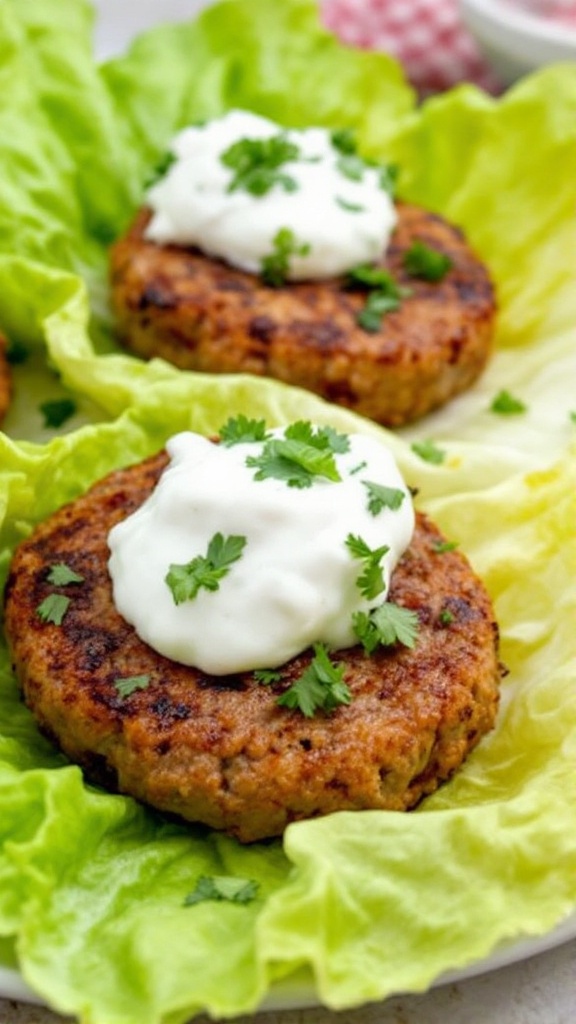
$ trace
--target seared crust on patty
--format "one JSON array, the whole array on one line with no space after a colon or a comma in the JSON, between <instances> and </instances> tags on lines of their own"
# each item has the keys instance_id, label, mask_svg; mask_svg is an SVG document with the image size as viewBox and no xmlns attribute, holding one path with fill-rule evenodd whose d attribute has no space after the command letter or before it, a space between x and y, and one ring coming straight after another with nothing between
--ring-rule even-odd
<instances>
[{"instance_id":1,"label":"seared crust on patty","mask_svg":"<svg viewBox=\"0 0 576 1024\"><path fill-rule=\"evenodd\" d=\"M313 719L277 705L277 697L301 674L314 655L308 650L282 667L280 682L262 686L250 672L216 678L168 660L143 643L114 607L108 567L107 533L113 525L137 508L150 493L168 459L163 452L137 465L112 473L80 498L60 509L19 546L14 556L6 589L6 631L14 665L26 701L41 727L92 780L184 818L230 832L244 842L280 834L290 822L345 809L409 809L455 772L478 741L494 725L499 693L498 629L487 593L463 556L455 551L438 552L439 530L420 514L414 538L394 574L390 599L417 612L421 626L414 650L397 645L367 656L359 646L330 655L343 666L353 699L330 714L318 713ZM71 599L61 625L46 622L37 614L40 603L55 592ZM50 568L62 562L85 579L59 587L48 581ZM149 675L149 685L122 698L114 681Z\"/></svg>"},{"instance_id":2,"label":"seared crust on patty","mask_svg":"<svg viewBox=\"0 0 576 1024\"><path fill-rule=\"evenodd\" d=\"M8 361L6 356L7 346L6 338L0 332L0 422L6 414L11 398L11 376Z\"/></svg>"},{"instance_id":3,"label":"seared crust on patty","mask_svg":"<svg viewBox=\"0 0 576 1024\"><path fill-rule=\"evenodd\" d=\"M343 278L292 283L276 288L266 286L258 276L238 270L193 248L158 245L143 238L150 211L141 210L128 234L116 243L111 252L111 293L120 342L144 359L159 355L183 369L214 373L246 373L271 377L307 389L391 428L419 418L469 387L482 371L489 354L495 318L495 299L488 273L458 230L440 217L413 205L398 204L398 224L381 265L391 272L400 285L411 290L398 309L385 315L379 331L369 334L355 320L366 303L367 292L349 288ZM450 257L453 266L439 283L409 277L402 259L416 239Z\"/></svg>"}]
</instances>

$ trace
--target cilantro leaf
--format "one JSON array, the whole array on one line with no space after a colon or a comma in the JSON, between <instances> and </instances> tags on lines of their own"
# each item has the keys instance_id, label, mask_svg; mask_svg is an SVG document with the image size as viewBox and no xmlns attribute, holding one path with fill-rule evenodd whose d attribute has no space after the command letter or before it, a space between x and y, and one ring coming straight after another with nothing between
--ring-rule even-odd
<instances>
[{"instance_id":1,"label":"cilantro leaf","mask_svg":"<svg viewBox=\"0 0 576 1024\"><path fill-rule=\"evenodd\" d=\"M389 546L384 545L376 549L371 549L361 537L349 534L346 540L346 545L354 558L362 560L364 564L363 571L356 581L358 587L363 596L370 600L378 596L384 590L386 586L382 567L380 563L385 554L389 552Z\"/></svg>"},{"instance_id":2,"label":"cilantro leaf","mask_svg":"<svg viewBox=\"0 0 576 1024\"><path fill-rule=\"evenodd\" d=\"M247 541L243 536L232 535L226 538L219 532L214 535L209 543L206 556L197 556L189 562L184 564L171 563L165 581L171 590L175 604L194 599L201 588L211 591L218 591L220 580L229 573L231 565L240 558Z\"/></svg>"},{"instance_id":3,"label":"cilantro leaf","mask_svg":"<svg viewBox=\"0 0 576 1024\"><path fill-rule=\"evenodd\" d=\"M58 586L65 586L72 583L80 583L84 581L84 577L71 569L64 563L57 563L51 567L46 579L51 583Z\"/></svg>"},{"instance_id":4,"label":"cilantro leaf","mask_svg":"<svg viewBox=\"0 0 576 1024\"><path fill-rule=\"evenodd\" d=\"M243 138L234 143L219 156L222 164L234 172L228 191L244 190L255 196L266 195L274 186L278 185L288 192L296 191L297 183L295 179L279 170L283 165L298 158L300 153L298 146L287 139L283 133L266 138Z\"/></svg>"},{"instance_id":5,"label":"cilantro leaf","mask_svg":"<svg viewBox=\"0 0 576 1024\"><path fill-rule=\"evenodd\" d=\"M368 491L368 509L374 517L384 508L388 508L395 511L399 509L403 502L406 496L404 491L400 489L378 484L367 480L361 481Z\"/></svg>"},{"instance_id":6,"label":"cilantro leaf","mask_svg":"<svg viewBox=\"0 0 576 1024\"><path fill-rule=\"evenodd\" d=\"M249 456L246 460L246 466L258 469L254 479L261 480L272 478L284 480L288 486L303 488L311 486L316 475L334 482L341 479L334 457L333 445L343 443L338 439L344 437L329 428L319 428L315 431L311 425L303 420L285 429L284 438L273 438L267 441L258 456Z\"/></svg>"},{"instance_id":7,"label":"cilantro leaf","mask_svg":"<svg viewBox=\"0 0 576 1024\"><path fill-rule=\"evenodd\" d=\"M44 426L48 428L57 428L63 425L69 419L73 416L77 409L76 401L68 398L61 398L63 399L52 400L41 403L39 407L44 417Z\"/></svg>"},{"instance_id":8,"label":"cilantro leaf","mask_svg":"<svg viewBox=\"0 0 576 1024\"><path fill-rule=\"evenodd\" d=\"M146 674L123 678L115 678L114 685L119 695L123 698L127 697L137 690L147 688L150 682L150 676Z\"/></svg>"},{"instance_id":9,"label":"cilantro leaf","mask_svg":"<svg viewBox=\"0 0 576 1024\"><path fill-rule=\"evenodd\" d=\"M358 182L362 181L367 165L363 159L354 153L343 153L337 161L336 166L339 172L346 178L351 181Z\"/></svg>"},{"instance_id":10,"label":"cilantro leaf","mask_svg":"<svg viewBox=\"0 0 576 1024\"><path fill-rule=\"evenodd\" d=\"M321 450L328 449L334 453L346 453L350 448L350 440L348 435L340 433L330 426L323 426L315 427L308 421L298 421L288 426L285 431L285 437L301 441Z\"/></svg>"},{"instance_id":11,"label":"cilantro leaf","mask_svg":"<svg viewBox=\"0 0 576 1024\"><path fill-rule=\"evenodd\" d=\"M200 876L197 881L195 889L186 896L182 906L189 907L208 900L217 901L226 901L239 904L245 904L251 902L257 895L259 888L259 883L253 880L248 880L231 876Z\"/></svg>"},{"instance_id":12,"label":"cilantro leaf","mask_svg":"<svg viewBox=\"0 0 576 1024\"><path fill-rule=\"evenodd\" d=\"M490 408L492 412L503 415L511 415L523 413L528 409L524 402L510 394L510 392L504 389L497 394L492 401Z\"/></svg>"},{"instance_id":13,"label":"cilantro leaf","mask_svg":"<svg viewBox=\"0 0 576 1024\"><path fill-rule=\"evenodd\" d=\"M390 164L380 166L380 188L392 197L394 197L396 190L399 174L399 169L397 165Z\"/></svg>"},{"instance_id":14,"label":"cilantro leaf","mask_svg":"<svg viewBox=\"0 0 576 1024\"><path fill-rule=\"evenodd\" d=\"M220 430L219 434L221 441L225 446L230 447L236 444L243 443L259 442L265 440L268 436L266 428L266 424L264 420L250 419L242 414L235 417L230 417Z\"/></svg>"},{"instance_id":15,"label":"cilantro leaf","mask_svg":"<svg viewBox=\"0 0 576 1024\"><path fill-rule=\"evenodd\" d=\"M450 625L454 620L454 616L452 612L448 609L443 609L439 615L439 621L441 625L445 627Z\"/></svg>"},{"instance_id":16,"label":"cilantro leaf","mask_svg":"<svg viewBox=\"0 0 576 1024\"><path fill-rule=\"evenodd\" d=\"M425 440L420 442L415 442L411 444L411 449L424 461L434 464L442 464L446 457L446 452L435 444L432 440Z\"/></svg>"},{"instance_id":17,"label":"cilantro leaf","mask_svg":"<svg viewBox=\"0 0 576 1024\"><path fill-rule=\"evenodd\" d=\"M453 262L449 256L428 246L420 240L416 240L404 254L403 263L406 270L411 276L432 282L439 282L453 266Z\"/></svg>"},{"instance_id":18,"label":"cilantro leaf","mask_svg":"<svg viewBox=\"0 0 576 1024\"><path fill-rule=\"evenodd\" d=\"M281 227L273 238L273 250L271 254L264 256L261 262L261 276L264 283L271 287L279 287L284 284L289 273L291 256L305 256L311 251L309 243L299 243L291 229L286 227Z\"/></svg>"},{"instance_id":19,"label":"cilantro leaf","mask_svg":"<svg viewBox=\"0 0 576 1024\"><path fill-rule=\"evenodd\" d=\"M145 183L145 187L149 188L155 184L162 178L166 176L171 167L176 161L176 156L171 151L167 150L161 155L156 164L152 169L150 174Z\"/></svg>"},{"instance_id":20,"label":"cilantro leaf","mask_svg":"<svg viewBox=\"0 0 576 1024\"><path fill-rule=\"evenodd\" d=\"M305 717L312 717L317 710L331 711L341 704L349 704L352 698L350 690L343 678L344 672L343 666L334 664L330 659L324 644L314 644L314 659L301 675L278 699L278 705L294 710L300 710Z\"/></svg>"},{"instance_id":21,"label":"cilantro leaf","mask_svg":"<svg viewBox=\"0 0 576 1024\"><path fill-rule=\"evenodd\" d=\"M419 621L416 613L390 602L386 602L368 614L361 612L356 613L353 617L353 628L356 635L362 644L367 654L372 654L379 645L390 646L398 642L409 648L414 648L416 641Z\"/></svg>"},{"instance_id":22,"label":"cilantro leaf","mask_svg":"<svg viewBox=\"0 0 576 1024\"><path fill-rule=\"evenodd\" d=\"M70 603L70 598L66 596L58 594L51 594L45 598L37 608L37 613L42 620L47 623L52 623L56 625L61 625Z\"/></svg>"}]
</instances>

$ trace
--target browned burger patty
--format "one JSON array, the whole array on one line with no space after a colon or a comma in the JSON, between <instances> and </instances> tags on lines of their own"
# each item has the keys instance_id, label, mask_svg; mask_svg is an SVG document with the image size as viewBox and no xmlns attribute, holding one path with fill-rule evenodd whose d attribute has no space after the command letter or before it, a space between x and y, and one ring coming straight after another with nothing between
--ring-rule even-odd
<instances>
[{"instance_id":1,"label":"browned burger patty","mask_svg":"<svg viewBox=\"0 0 576 1024\"><path fill-rule=\"evenodd\" d=\"M47 520L16 551L6 589L6 629L14 666L28 704L43 731L54 738L69 758L83 767L89 779L131 795L162 810L230 832L244 842L280 834L289 822L345 809L409 809L451 776L495 721L499 692L498 632L489 598L464 557L455 551L438 554L439 531L420 514L412 544L394 573L391 600L418 612L420 627L416 648L383 648L369 658L359 646L330 655L343 666L353 699L330 714L320 713L311 719L277 704L277 698L311 661L310 650L283 666L281 682L262 686L250 672L216 678L168 660L143 643L114 607L107 565L107 534L112 526L144 502L167 460L161 453L140 464L112 474ZM53 593L71 598L61 625L44 622L38 613L38 606ZM58 587L48 581L50 568L63 562L85 580ZM150 676L149 686L122 698L114 681Z\"/></svg>"},{"instance_id":2,"label":"browned burger patty","mask_svg":"<svg viewBox=\"0 0 576 1024\"><path fill-rule=\"evenodd\" d=\"M0 422L6 414L11 398L11 376L8 361L6 356L7 344L5 337L0 332Z\"/></svg>"},{"instance_id":3,"label":"browned burger patty","mask_svg":"<svg viewBox=\"0 0 576 1024\"><path fill-rule=\"evenodd\" d=\"M143 358L161 356L180 368L213 373L246 373L272 377L309 390L387 426L396 427L422 416L469 387L481 372L488 358L495 317L495 300L488 272L467 244L461 232L440 217L415 206L398 204L399 222L382 263L411 294L402 301L400 308L385 315L380 329L370 334L355 321L366 302L367 292L349 288L343 278L319 282L290 283L276 288L266 286L258 276L238 270L193 248L158 245L143 238L150 212L142 210L127 235L116 243L111 252L111 292L119 336L124 345ZM404 255L416 239L450 257L453 266L441 281L435 283L410 277L403 266Z\"/></svg>"}]
</instances>

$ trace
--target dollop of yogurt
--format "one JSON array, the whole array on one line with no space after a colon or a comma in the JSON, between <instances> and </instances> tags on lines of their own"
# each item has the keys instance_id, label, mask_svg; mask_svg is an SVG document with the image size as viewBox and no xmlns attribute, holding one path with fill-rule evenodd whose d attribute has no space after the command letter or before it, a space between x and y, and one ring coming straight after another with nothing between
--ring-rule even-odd
<instances>
[{"instance_id":1,"label":"dollop of yogurt","mask_svg":"<svg viewBox=\"0 0 576 1024\"><path fill-rule=\"evenodd\" d=\"M292 486L284 479L262 474L252 460L266 453L266 440L233 444L215 443L190 431L172 437L166 445L170 460L153 492L137 511L115 526L109 533L109 565L116 608L147 644L166 657L214 675L277 667L316 642L338 650L358 643L352 627L353 614L380 606L386 599L391 573L411 539L415 522L411 497L390 451L372 436L349 434L349 450L333 455L339 480L315 475L309 487ZM212 591L201 586L194 597L177 603L167 579L172 566L184 566L206 554L215 535L244 539L242 550ZM358 536L370 549L388 548L379 560L385 587L376 597L365 597L358 582L364 566L346 540ZM396 507L373 505L374 485L393 489ZM283 430L272 430L267 440L285 438Z\"/></svg>"},{"instance_id":2,"label":"dollop of yogurt","mask_svg":"<svg viewBox=\"0 0 576 1024\"><path fill-rule=\"evenodd\" d=\"M253 273L261 273L264 261L278 249L278 232L291 232L285 279L327 279L382 256L397 220L394 204L382 181L382 168L369 164L337 144L338 136L322 128L286 129L270 120L247 111L233 110L220 118L199 126L186 128L173 138L170 149L174 161L163 178L150 188L145 200L153 212L144 235L153 242L197 246L210 256L220 258L237 267ZM293 145L293 157L273 167L275 157L263 153L260 164L253 150L263 140L274 140ZM258 187L241 172L251 168L263 173L267 190L259 195L249 189ZM227 155L233 145L242 143L232 166Z\"/></svg>"}]
</instances>

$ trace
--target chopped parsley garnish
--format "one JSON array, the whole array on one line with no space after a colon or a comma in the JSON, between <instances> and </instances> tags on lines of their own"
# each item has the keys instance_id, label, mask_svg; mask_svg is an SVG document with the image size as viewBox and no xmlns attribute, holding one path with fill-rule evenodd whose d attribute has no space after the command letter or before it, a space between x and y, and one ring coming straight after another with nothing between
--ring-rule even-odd
<instances>
[{"instance_id":1,"label":"chopped parsley garnish","mask_svg":"<svg viewBox=\"0 0 576 1024\"><path fill-rule=\"evenodd\" d=\"M345 198L339 196L335 196L335 201L341 208L348 212L361 212L366 208L361 204L355 203L345 199Z\"/></svg>"},{"instance_id":2,"label":"chopped parsley garnish","mask_svg":"<svg viewBox=\"0 0 576 1024\"><path fill-rule=\"evenodd\" d=\"M380 166L380 188L394 198L399 174L399 169L397 165L389 164Z\"/></svg>"},{"instance_id":3,"label":"chopped parsley garnish","mask_svg":"<svg viewBox=\"0 0 576 1024\"><path fill-rule=\"evenodd\" d=\"M28 358L30 353L27 347L19 340L11 338L8 343L6 351L6 360L11 365L22 365Z\"/></svg>"},{"instance_id":4,"label":"chopped parsley garnish","mask_svg":"<svg viewBox=\"0 0 576 1024\"><path fill-rule=\"evenodd\" d=\"M349 534L346 540L346 545L354 558L360 560L364 563L363 570L356 583L363 596L370 600L378 596L386 587L381 560L390 551L389 546L384 545L376 549L371 549L367 543L359 536Z\"/></svg>"},{"instance_id":5,"label":"chopped parsley garnish","mask_svg":"<svg viewBox=\"0 0 576 1024\"><path fill-rule=\"evenodd\" d=\"M351 700L351 692L343 677L345 668L330 661L325 645L315 643L313 660L303 673L278 699L278 705L294 710L300 710L305 717L312 717L317 710L332 711L341 704L349 704Z\"/></svg>"},{"instance_id":6,"label":"chopped parsley garnish","mask_svg":"<svg viewBox=\"0 0 576 1024\"><path fill-rule=\"evenodd\" d=\"M248 880L231 876L200 876L197 881L195 889L186 896L182 906L189 907L205 901L226 901L238 904L245 904L251 902L257 895L259 888L259 883L253 880Z\"/></svg>"},{"instance_id":7,"label":"chopped parsley garnish","mask_svg":"<svg viewBox=\"0 0 576 1024\"><path fill-rule=\"evenodd\" d=\"M37 608L37 613L42 620L47 623L52 623L56 625L61 625L70 603L70 598L64 595L56 594L51 594L45 598Z\"/></svg>"},{"instance_id":8,"label":"chopped parsley garnish","mask_svg":"<svg viewBox=\"0 0 576 1024\"><path fill-rule=\"evenodd\" d=\"M446 452L435 444L432 440L424 440L419 442L415 442L411 444L411 449L424 461L434 464L442 464L446 457Z\"/></svg>"},{"instance_id":9,"label":"chopped parsley garnish","mask_svg":"<svg viewBox=\"0 0 576 1024\"><path fill-rule=\"evenodd\" d=\"M115 678L114 685L120 697L126 698L136 691L147 688L150 682L150 676L146 674L123 678Z\"/></svg>"},{"instance_id":10,"label":"chopped parsley garnish","mask_svg":"<svg viewBox=\"0 0 576 1024\"><path fill-rule=\"evenodd\" d=\"M296 160L300 153L298 146L286 138L285 134L279 134L265 139L253 138L243 138L234 143L220 155L220 159L223 164L234 172L228 191L244 190L255 196L266 195L276 184L288 192L297 190L297 183L294 178L279 169L286 164Z\"/></svg>"},{"instance_id":11,"label":"chopped parsley garnish","mask_svg":"<svg viewBox=\"0 0 576 1024\"><path fill-rule=\"evenodd\" d=\"M229 418L219 431L219 435L222 443L227 447L231 447L236 444L263 442L268 436L266 426L266 422L262 420L251 419L240 413L238 416Z\"/></svg>"},{"instance_id":12,"label":"chopped parsley garnish","mask_svg":"<svg viewBox=\"0 0 576 1024\"><path fill-rule=\"evenodd\" d=\"M77 410L77 406L74 400L67 398L47 401L41 404L39 408L44 417L44 426L48 428L57 428L63 425L66 421L72 417Z\"/></svg>"},{"instance_id":13,"label":"chopped parsley garnish","mask_svg":"<svg viewBox=\"0 0 576 1024\"><path fill-rule=\"evenodd\" d=\"M354 182L358 182L362 181L367 165L363 159L354 153L344 153L337 161L336 165L339 172L346 178Z\"/></svg>"},{"instance_id":14,"label":"chopped parsley garnish","mask_svg":"<svg viewBox=\"0 0 576 1024\"><path fill-rule=\"evenodd\" d=\"M376 483L366 480L361 481L368 491L368 509L374 517L384 508L388 508L394 511L399 509L405 499L406 495L403 490Z\"/></svg>"},{"instance_id":15,"label":"chopped parsley garnish","mask_svg":"<svg viewBox=\"0 0 576 1024\"><path fill-rule=\"evenodd\" d=\"M332 146L342 154L346 155L355 154L357 150L356 138L352 129L334 129L330 135Z\"/></svg>"},{"instance_id":16,"label":"chopped parsley garnish","mask_svg":"<svg viewBox=\"0 0 576 1024\"><path fill-rule=\"evenodd\" d=\"M492 401L490 408L492 412L503 415L511 415L524 413L527 409L526 404L521 400L515 397L508 391L504 389L497 394Z\"/></svg>"},{"instance_id":17,"label":"chopped parsley garnish","mask_svg":"<svg viewBox=\"0 0 576 1024\"><path fill-rule=\"evenodd\" d=\"M253 674L256 681L263 685L270 685L278 682L282 679L282 673L276 670L262 669L257 669Z\"/></svg>"},{"instance_id":18,"label":"chopped parsley garnish","mask_svg":"<svg viewBox=\"0 0 576 1024\"><path fill-rule=\"evenodd\" d=\"M443 609L439 615L439 621L442 626L447 626L451 624L454 620L454 615L447 609Z\"/></svg>"},{"instance_id":19,"label":"chopped parsley garnish","mask_svg":"<svg viewBox=\"0 0 576 1024\"><path fill-rule=\"evenodd\" d=\"M328 427L313 428L309 422L300 421L285 429L284 438L273 438L266 441L260 454L246 458L246 465L257 469L255 480L261 480L273 478L283 480L290 486L304 488L311 486L315 477L322 477L334 482L341 479L334 457L334 453L344 451L349 447L349 439Z\"/></svg>"},{"instance_id":20,"label":"chopped parsley garnish","mask_svg":"<svg viewBox=\"0 0 576 1024\"><path fill-rule=\"evenodd\" d=\"M71 569L64 563L57 563L51 567L46 579L51 583L57 586L64 586L75 583L80 583L84 581L84 577Z\"/></svg>"},{"instance_id":21,"label":"chopped parsley garnish","mask_svg":"<svg viewBox=\"0 0 576 1024\"><path fill-rule=\"evenodd\" d=\"M157 163L152 170L145 184L147 188L149 188L166 175L170 168L176 161L176 156L170 151L165 151L160 157Z\"/></svg>"},{"instance_id":22,"label":"chopped parsley garnish","mask_svg":"<svg viewBox=\"0 0 576 1024\"><path fill-rule=\"evenodd\" d=\"M310 251L309 243L299 243L291 229L286 227L281 227L273 238L273 252L262 258L260 274L265 284L272 287L280 287L285 283L290 267L290 258L294 256L306 256Z\"/></svg>"},{"instance_id":23,"label":"chopped parsley garnish","mask_svg":"<svg viewBox=\"0 0 576 1024\"><path fill-rule=\"evenodd\" d=\"M380 330L383 316L387 313L399 308L402 298L407 294L407 290L400 287L388 271L381 267L369 265L361 265L348 272L348 287L355 288L360 288L369 292L365 305L359 312L356 317L357 324L370 333L374 333Z\"/></svg>"},{"instance_id":24,"label":"chopped parsley garnish","mask_svg":"<svg viewBox=\"0 0 576 1024\"><path fill-rule=\"evenodd\" d=\"M452 259L444 253L430 247L417 239L404 254L403 259L404 267L410 276L433 282L439 282L453 266Z\"/></svg>"},{"instance_id":25,"label":"chopped parsley garnish","mask_svg":"<svg viewBox=\"0 0 576 1024\"><path fill-rule=\"evenodd\" d=\"M353 629L364 648L365 652L370 655L381 645L389 646L398 642L409 648L414 648L416 641L419 621L416 613L391 602L386 602L369 613L358 612L353 617Z\"/></svg>"},{"instance_id":26,"label":"chopped parsley garnish","mask_svg":"<svg viewBox=\"0 0 576 1024\"><path fill-rule=\"evenodd\" d=\"M176 605L195 598L201 588L211 591L217 591L221 580L229 573L231 565L239 559L246 544L246 537L233 535L226 538L219 532L214 535L209 543L206 556L199 555L186 564L171 564L165 580L171 591Z\"/></svg>"},{"instance_id":27,"label":"chopped parsley garnish","mask_svg":"<svg viewBox=\"0 0 576 1024\"><path fill-rule=\"evenodd\" d=\"M455 550L458 546L458 542L453 541L441 540L434 540L432 547L433 552L437 554L441 554Z\"/></svg>"}]
</instances>

